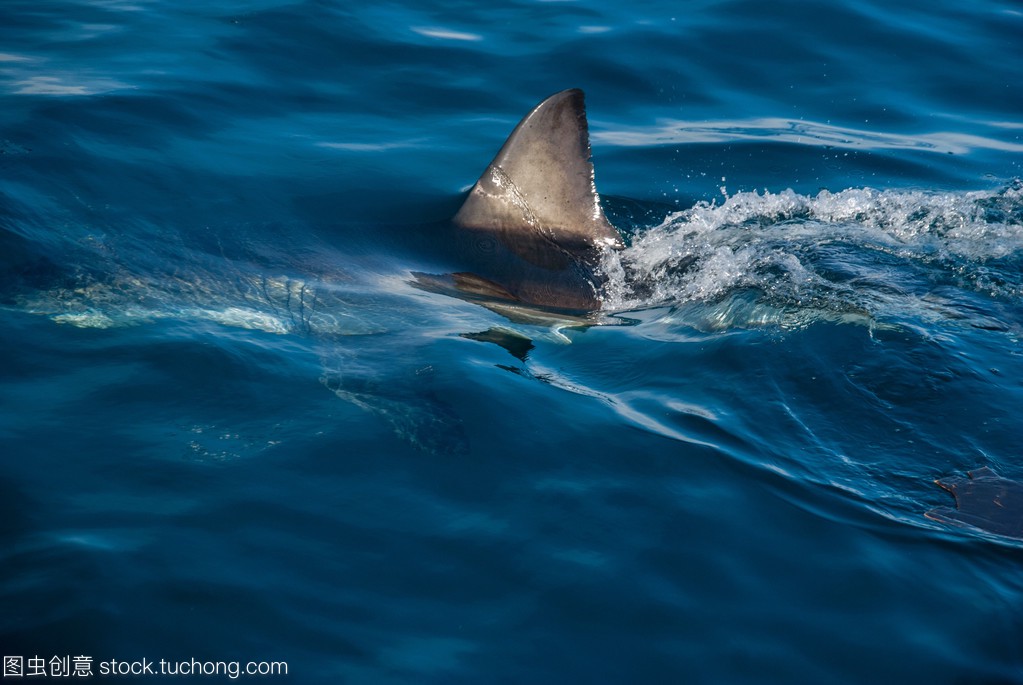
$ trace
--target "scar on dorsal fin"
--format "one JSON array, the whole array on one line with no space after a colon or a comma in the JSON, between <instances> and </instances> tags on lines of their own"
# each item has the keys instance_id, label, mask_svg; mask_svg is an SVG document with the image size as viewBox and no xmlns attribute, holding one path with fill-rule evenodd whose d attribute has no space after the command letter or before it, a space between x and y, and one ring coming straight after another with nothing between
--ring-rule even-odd
<instances>
[{"instance_id":1,"label":"scar on dorsal fin","mask_svg":"<svg viewBox=\"0 0 1023 685\"><path fill-rule=\"evenodd\" d=\"M621 246L621 236L606 219L595 187L583 93L579 88L555 93L539 104L519 123L489 166L479 179L453 221L462 228L493 231L513 242L516 233L531 232L552 241L564 250L577 254L596 245Z\"/></svg>"}]
</instances>

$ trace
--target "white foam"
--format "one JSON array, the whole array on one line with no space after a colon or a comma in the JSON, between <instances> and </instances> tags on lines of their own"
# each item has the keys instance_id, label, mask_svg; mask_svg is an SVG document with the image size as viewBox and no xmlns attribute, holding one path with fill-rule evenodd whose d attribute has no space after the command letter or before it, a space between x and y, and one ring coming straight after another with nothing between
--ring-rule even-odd
<instances>
[{"instance_id":1,"label":"white foam","mask_svg":"<svg viewBox=\"0 0 1023 685\"><path fill-rule=\"evenodd\" d=\"M483 40L483 36L479 34L457 31L441 27L414 27L410 28L414 32L427 37L443 40L448 40L474 42Z\"/></svg>"},{"instance_id":2,"label":"white foam","mask_svg":"<svg viewBox=\"0 0 1023 685\"><path fill-rule=\"evenodd\" d=\"M1023 184L1017 183L1000 191L957 193L859 188L807 196L788 190L777 193L743 192L667 215L662 223L640 233L626 250L606 252L601 270L608 280L602 297L605 311L613 312L677 304L719 305L721 323L779 322L793 312L814 309L843 316L853 313L882 318L901 311L922 310L920 280L951 281L963 289L998 298L1013 298L1023 294L1018 268L1000 269L999 261L1023 257ZM748 297L733 300L737 293L754 293L754 307Z\"/></svg>"}]
</instances>

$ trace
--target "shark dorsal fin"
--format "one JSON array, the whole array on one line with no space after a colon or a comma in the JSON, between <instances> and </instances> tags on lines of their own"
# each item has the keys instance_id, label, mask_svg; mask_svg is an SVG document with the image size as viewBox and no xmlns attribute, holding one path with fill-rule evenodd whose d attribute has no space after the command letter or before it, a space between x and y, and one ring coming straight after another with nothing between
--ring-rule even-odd
<instances>
[{"instance_id":1,"label":"shark dorsal fin","mask_svg":"<svg viewBox=\"0 0 1023 685\"><path fill-rule=\"evenodd\" d=\"M462 228L493 231L510 239L513 235L529 232L553 242L562 249L575 254L599 244L620 246L620 236L604 216L595 187L583 93L579 88L555 93L539 104L518 124L492 162L477 182L453 221Z\"/></svg>"}]
</instances>

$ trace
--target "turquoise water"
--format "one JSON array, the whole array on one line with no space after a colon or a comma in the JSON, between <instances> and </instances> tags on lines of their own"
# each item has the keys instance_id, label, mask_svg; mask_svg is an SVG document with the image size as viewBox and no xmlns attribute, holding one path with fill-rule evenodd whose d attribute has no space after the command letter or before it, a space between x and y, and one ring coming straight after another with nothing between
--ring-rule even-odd
<instances>
[{"instance_id":1,"label":"turquoise water","mask_svg":"<svg viewBox=\"0 0 1023 685\"><path fill-rule=\"evenodd\" d=\"M1023 481L1019 436L1023 423L1023 88L1023 13L1014 2L660 3L527 2L351 5L323 2L11 1L0 9L0 473L0 652L29 658L74 655L117 661L286 662L291 682L412 683L544 682L1023 683L1023 542L925 517L954 500L932 482L984 466ZM569 86L586 89L596 178L606 212L630 244L604 261L603 325L579 328L517 323L472 303L413 288L412 272L443 273L450 260L445 223L520 117L544 97Z\"/></svg>"}]
</instances>

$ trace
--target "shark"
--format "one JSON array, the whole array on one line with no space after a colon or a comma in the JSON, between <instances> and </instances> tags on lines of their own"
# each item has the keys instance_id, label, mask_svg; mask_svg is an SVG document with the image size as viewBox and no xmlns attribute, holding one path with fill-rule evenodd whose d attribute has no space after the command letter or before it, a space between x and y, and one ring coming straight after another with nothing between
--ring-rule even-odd
<instances>
[{"instance_id":1,"label":"shark","mask_svg":"<svg viewBox=\"0 0 1023 685\"><path fill-rule=\"evenodd\" d=\"M599 270L602 254L625 247L621 233L606 219L595 184L583 90L569 89L553 94L539 103L520 121L476 183L453 219L455 251L471 268L441 276L415 272L415 286L476 302L518 323L538 324L560 319L562 325L592 326L594 312L600 309L603 278ZM924 514L933 521L968 527L1023 541L1023 484L1003 478L987 467L968 472L969 478L950 478L934 482L955 497L957 508L937 507ZM495 328L461 337L497 344L524 362L533 344L519 334Z\"/></svg>"},{"instance_id":2,"label":"shark","mask_svg":"<svg viewBox=\"0 0 1023 685\"><path fill-rule=\"evenodd\" d=\"M319 382L339 398L388 421L398 435L418 449L431 453L466 453L469 442L457 412L445 402L441 374L417 361L427 356L417 348L450 333L450 323L422 306L421 292L409 299L406 285L471 302L529 329L484 324L459 334L460 338L501 347L522 365L498 367L583 395L599 396L626 415L657 424L620 398L602 395L529 361L539 336L565 343L558 330L634 322L621 312L602 313L602 258L625 247L622 235L605 216L595 182L584 93L570 88L543 99L517 124L450 219L410 233L439 246L432 256L441 261L415 262L418 266L448 273L426 273L402 267L383 284L365 281L372 270L349 269L354 262L339 250L293 238L304 249L272 251L268 261L235 247L242 258L184 249L174 239L153 241L150 235L84 236L62 261L76 265L70 271L51 259L52 249L37 253L28 239L0 230L0 308L11 307L49 316L54 322L85 328L105 328L165 320L186 322L190 329L232 327L274 334L296 333L309 342L296 346L319 359ZM1023 540L1023 484L1003 479L987 469L979 469L968 479L952 478L937 483L956 498L957 508L939 507L926 512L928 519ZM13 223L21 220L9 206L4 208Z\"/></svg>"},{"instance_id":3,"label":"shark","mask_svg":"<svg viewBox=\"0 0 1023 685\"><path fill-rule=\"evenodd\" d=\"M557 315L581 321L600 308L603 278L598 270L603 253L625 247L620 233L606 218L596 189L583 91L575 88L554 93L535 106L518 124L474 185L451 222L453 229L451 244L457 260L467 268L443 275L413 272L413 285L421 289L450 295L480 304L518 323L542 323Z\"/></svg>"}]
</instances>

